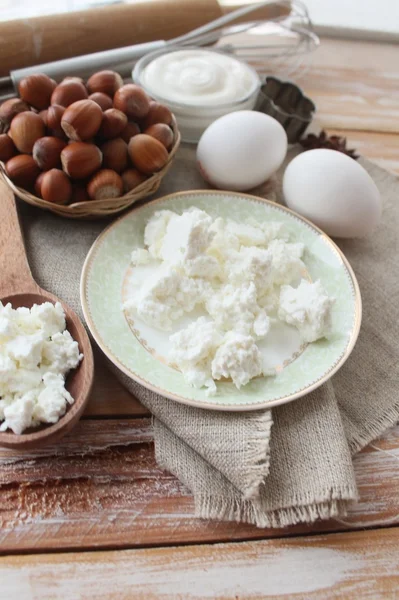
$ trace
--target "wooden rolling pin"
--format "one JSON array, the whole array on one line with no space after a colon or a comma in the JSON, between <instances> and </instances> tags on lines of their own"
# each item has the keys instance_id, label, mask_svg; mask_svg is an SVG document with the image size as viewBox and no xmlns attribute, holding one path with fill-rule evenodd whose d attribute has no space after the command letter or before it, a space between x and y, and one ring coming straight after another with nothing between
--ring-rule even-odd
<instances>
[{"instance_id":1,"label":"wooden rolling pin","mask_svg":"<svg viewBox=\"0 0 399 600\"><path fill-rule=\"evenodd\" d=\"M167 40L183 34L212 20L237 7L237 5L228 6L228 0L223 3L227 6L221 7L216 0L145 0L129 4L103 7L82 11L4 22L0 22L0 76L5 76L12 70L67 58L159 39ZM261 15L254 14L254 18L271 18L290 11L276 4L262 9Z\"/></svg>"},{"instance_id":2,"label":"wooden rolling pin","mask_svg":"<svg viewBox=\"0 0 399 600\"><path fill-rule=\"evenodd\" d=\"M158 39L169 39L182 34L221 15L221 10L217 0L195 0L185 1L183 8L181 0L154 0L148 2L102 7L82 11L4 22L0 23L0 75L7 75L11 70L103 50L107 50Z\"/></svg>"}]
</instances>

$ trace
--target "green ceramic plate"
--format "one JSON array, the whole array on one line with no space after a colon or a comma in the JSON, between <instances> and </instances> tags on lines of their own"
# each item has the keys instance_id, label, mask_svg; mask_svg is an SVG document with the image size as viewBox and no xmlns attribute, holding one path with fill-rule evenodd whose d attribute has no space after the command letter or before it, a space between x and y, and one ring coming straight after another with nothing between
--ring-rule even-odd
<instances>
[{"instance_id":1,"label":"green ceramic plate","mask_svg":"<svg viewBox=\"0 0 399 600\"><path fill-rule=\"evenodd\" d=\"M342 366L354 347L361 323L361 299L358 285L350 266L336 245L323 233L308 221L282 206L253 196L237 193L201 190L174 194L153 201L133 210L116 221L103 232L93 245L86 259L81 278L81 299L85 318L94 338L107 357L124 373L150 390L182 403L210 409L244 411L276 406L301 397L324 383ZM330 337L302 347L296 329L287 326L272 333L268 359L277 369L277 376L255 378L239 391L230 381L219 382L217 396L207 397L204 389L195 389L186 384L181 373L167 364L167 334L158 332L138 321L129 322L121 309L123 295L129 271L131 249L142 247L145 224L156 210L167 209L180 213L192 206L200 207L214 217L223 216L242 222L250 219L282 221L291 234L292 240L303 242L306 246L304 261L311 279L320 279L327 292L336 298L333 310L333 331Z\"/></svg>"}]
</instances>

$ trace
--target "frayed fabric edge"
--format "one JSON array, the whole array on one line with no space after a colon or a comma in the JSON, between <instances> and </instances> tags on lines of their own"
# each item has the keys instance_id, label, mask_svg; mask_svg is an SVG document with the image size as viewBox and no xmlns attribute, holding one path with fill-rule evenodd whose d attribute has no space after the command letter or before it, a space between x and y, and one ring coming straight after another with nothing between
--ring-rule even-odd
<instances>
[{"instance_id":1,"label":"frayed fabric edge","mask_svg":"<svg viewBox=\"0 0 399 600\"><path fill-rule=\"evenodd\" d=\"M262 485L269 474L270 468L270 446L271 430L273 425L272 410L268 410L256 415L252 424L253 432L248 440L246 458L245 462L246 466L245 470L242 474L242 480L239 485L228 477L224 472L220 474L242 495L245 500L254 501L259 498ZM157 417L152 415L151 419L154 430L154 437L156 457L158 465L167 470L171 470L171 466L168 461L163 461L161 448L158 447L158 441L156 427L157 421L165 428L170 429ZM191 450L195 452L214 469L217 468L195 448L189 446ZM178 438L181 442L188 445L186 440L180 437L172 430L170 430L172 434Z\"/></svg>"},{"instance_id":2,"label":"frayed fabric edge","mask_svg":"<svg viewBox=\"0 0 399 600\"><path fill-rule=\"evenodd\" d=\"M303 505L293 506L265 512L260 503L252 501L238 501L232 498L217 499L213 496L205 495L195 496L195 516L199 518L209 520L243 522L254 525L260 528L283 528L302 523L311 524L318 520L326 520L336 517L346 517L349 506L356 500L357 495L354 489L353 494L349 493L347 498L336 499Z\"/></svg>"},{"instance_id":3,"label":"frayed fabric edge","mask_svg":"<svg viewBox=\"0 0 399 600\"><path fill-rule=\"evenodd\" d=\"M399 420L399 401L390 407L379 417L374 421L365 426L363 425L364 430L361 432L357 432L349 442L349 446L351 454L354 455L360 451L369 444L381 436L388 429L394 426Z\"/></svg>"},{"instance_id":4,"label":"frayed fabric edge","mask_svg":"<svg viewBox=\"0 0 399 600\"><path fill-rule=\"evenodd\" d=\"M271 430L273 423L272 414L270 410L255 419L256 425L254 435L248 443L248 464L251 465L245 473L242 487L240 486L243 496L245 500L254 499L258 498L260 494L260 486L265 480L269 473L270 467L270 440Z\"/></svg>"}]
</instances>

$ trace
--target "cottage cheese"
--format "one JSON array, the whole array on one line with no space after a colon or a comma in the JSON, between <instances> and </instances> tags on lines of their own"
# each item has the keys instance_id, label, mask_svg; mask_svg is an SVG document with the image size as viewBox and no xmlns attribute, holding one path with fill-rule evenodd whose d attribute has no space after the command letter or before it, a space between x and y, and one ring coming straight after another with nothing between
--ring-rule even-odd
<instances>
[{"instance_id":1,"label":"cottage cheese","mask_svg":"<svg viewBox=\"0 0 399 600\"><path fill-rule=\"evenodd\" d=\"M224 340L217 350L212 362L212 377L217 380L224 378L231 378L238 389L248 383L252 378L263 374L263 363L262 356L257 345L253 337L234 331L229 331L225 336Z\"/></svg>"},{"instance_id":2,"label":"cottage cheese","mask_svg":"<svg viewBox=\"0 0 399 600\"><path fill-rule=\"evenodd\" d=\"M298 287L294 288L289 285L282 285L280 293L280 303L278 313L279 318L291 325L294 325L301 333L303 340L310 343L329 334L331 327L331 310L334 300L327 295L319 281L311 283L303 279Z\"/></svg>"},{"instance_id":3,"label":"cottage cheese","mask_svg":"<svg viewBox=\"0 0 399 600\"><path fill-rule=\"evenodd\" d=\"M14 310L10 303L4 306L0 301L0 422L0 432L9 429L19 435L26 429L44 423L55 423L65 414L67 403L72 404L74 400L65 388L65 377L69 371L77 366L82 358L77 343L66 329L65 315L60 303L35 305L30 309L23 307Z\"/></svg>"},{"instance_id":4,"label":"cottage cheese","mask_svg":"<svg viewBox=\"0 0 399 600\"><path fill-rule=\"evenodd\" d=\"M209 296L206 300L205 305L208 313L214 320L216 327L223 331L228 331L232 330L243 334L261 338L266 336L269 330L270 324L270 320L264 309L260 308L257 302L257 291L254 282L247 284L243 284L238 287L228 284L223 286L217 291Z\"/></svg>"},{"instance_id":5,"label":"cottage cheese","mask_svg":"<svg viewBox=\"0 0 399 600\"><path fill-rule=\"evenodd\" d=\"M216 392L216 386L212 374L212 359L218 347L221 345L223 337L217 329L214 322L208 320L204 317L200 317L185 328L170 336L170 360L183 372L186 382L196 388L207 387L208 393L212 394Z\"/></svg>"},{"instance_id":6,"label":"cottage cheese","mask_svg":"<svg viewBox=\"0 0 399 600\"><path fill-rule=\"evenodd\" d=\"M131 263L136 266L154 263L149 276L141 283L135 284L133 277L130 295L122 308L133 317L137 316L151 326L167 331L177 327L180 319L198 309L206 313L171 335L169 359L182 372L186 382L197 388L206 387L209 394L217 393L215 381L225 378L231 379L238 389L257 376L275 374L264 368L262 356L257 343L267 337L272 319L279 319L297 328L305 342L311 342L327 335L331 326L331 312L333 301L325 292L319 282L311 283L302 278L307 273L303 260L304 244L291 242L281 223L251 221L243 224L220 218L212 219L206 212L194 207L179 215L171 211L157 211L148 222L144 234L145 248L134 249Z\"/></svg>"},{"instance_id":7,"label":"cottage cheese","mask_svg":"<svg viewBox=\"0 0 399 600\"><path fill-rule=\"evenodd\" d=\"M207 295L207 283L203 280L189 277L182 271L167 263L159 265L125 304L124 307L128 312L133 311L145 322L161 330L170 331L174 322L193 310L197 304L201 303Z\"/></svg>"}]
</instances>

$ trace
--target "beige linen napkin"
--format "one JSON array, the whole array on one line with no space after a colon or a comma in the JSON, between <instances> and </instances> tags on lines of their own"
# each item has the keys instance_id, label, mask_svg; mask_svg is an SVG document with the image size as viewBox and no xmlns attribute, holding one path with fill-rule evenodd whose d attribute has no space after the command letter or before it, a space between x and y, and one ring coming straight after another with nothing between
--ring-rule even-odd
<instances>
[{"instance_id":1,"label":"beige linen napkin","mask_svg":"<svg viewBox=\"0 0 399 600\"><path fill-rule=\"evenodd\" d=\"M151 393L113 368L125 386L148 407L155 416L154 425L156 454L159 464L172 472L189 487L194 496L197 515L206 518L247 521L260 526L282 526L345 514L349 502L356 499L357 493L351 456L397 421L399 414L399 330L398 326L399 310L399 182L394 176L363 159L362 164L376 181L384 200L383 222L373 235L363 240L347 240L338 242L356 271L362 293L364 310L363 325L358 343L350 359L332 380L308 396L276 409L246 413L222 413L184 406ZM28 254L33 273L39 284L61 297L81 314L79 298L79 277L84 258L93 241L106 225L105 221L83 222L68 221L21 204L21 211ZM157 196L179 190L206 187L195 169L193 148L180 149L175 165L163 182ZM275 179L275 199L280 200L281 171ZM271 197L270 184L258 192Z\"/></svg>"}]
</instances>

